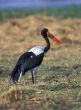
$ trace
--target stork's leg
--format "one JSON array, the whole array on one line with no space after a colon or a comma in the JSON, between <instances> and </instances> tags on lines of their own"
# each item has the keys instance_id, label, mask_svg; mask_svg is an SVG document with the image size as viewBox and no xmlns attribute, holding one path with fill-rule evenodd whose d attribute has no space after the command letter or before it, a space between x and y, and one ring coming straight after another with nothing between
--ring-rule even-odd
<instances>
[{"instance_id":1,"label":"stork's leg","mask_svg":"<svg viewBox=\"0 0 81 110\"><path fill-rule=\"evenodd\" d=\"M36 84L36 78L37 68L35 68L31 70L32 80L33 84Z\"/></svg>"},{"instance_id":2,"label":"stork's leg","mask_svg":"<svg viewBox=\"0 0 81 110\"><path fill-rule=\"evenodd\" d=\"M31 70L32 80L33 84L37 83L36 82L36 76L35 71Z\"/></svg>"}]
</instances>

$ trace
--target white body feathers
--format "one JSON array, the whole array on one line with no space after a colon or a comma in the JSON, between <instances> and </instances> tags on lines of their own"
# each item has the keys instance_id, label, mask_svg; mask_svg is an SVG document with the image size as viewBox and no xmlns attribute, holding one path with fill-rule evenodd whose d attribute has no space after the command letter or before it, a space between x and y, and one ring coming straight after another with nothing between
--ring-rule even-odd
<instances>
[{"instance_id":1,"label":"white body feathers","mask_svg":"<svg viewBox=\"0 0 81 110\"><path fill-rule=\"evenodd\" d=\"M28 50L28 52L33 52L36 56L41 54L44 53L44 48L40 46L36 46Z\"/></svg>"}]
</instances>

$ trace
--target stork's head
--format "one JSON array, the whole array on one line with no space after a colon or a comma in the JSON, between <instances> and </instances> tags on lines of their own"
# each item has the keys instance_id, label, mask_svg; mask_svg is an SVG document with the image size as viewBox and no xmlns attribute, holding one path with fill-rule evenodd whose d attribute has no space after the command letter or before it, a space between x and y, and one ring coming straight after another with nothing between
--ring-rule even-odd
<instances>
[{"instance_id":1,"label":"stork's head","mask_svg":"<svg viewBox=\"0 0 81 110\"><path fill-rule=\"evenodd\" d=\"M44 38L50 38L54 41L52 42L56 42L60 44L64 44L63 43L60 39L56 38L53 34L51 34L47 28L43 28L45 29L42 29L41 34Z\"/></svg>"}]
</instances>

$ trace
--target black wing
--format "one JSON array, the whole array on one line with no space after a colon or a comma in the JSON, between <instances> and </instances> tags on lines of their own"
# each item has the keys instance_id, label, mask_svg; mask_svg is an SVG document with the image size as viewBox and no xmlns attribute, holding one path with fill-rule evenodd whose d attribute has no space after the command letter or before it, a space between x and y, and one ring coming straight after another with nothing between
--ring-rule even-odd
<instances>
[{"instance_id":1,"label":"black wing","mask_svg":"<svg viewBox=\"0 0 81 110\"><path fill-rule=\"evenodd\" d=\"M43 59L44 54L41 54L37 56L33 53L31 52L27 52L22 55L20 57L16 65L11 74L11 78L14 80L17 75L19 77L20 72L22 71L23 74L27 71L35 67L40 65Z\"/></svg>"},{"instance_id":2,"label":"black wing","mask_svg":"<svg viewBox=\"0 0 81 110\"><path fill-rule=\"evenodd\" d=\"M35 67L40 65L43 59L44 55L44 54L37 55L37 56L31 52L32 54L31 53L30 57L26 57L24 60L23 64L22 65L24 69L25 72Z\"/></svg>"}]
</instances>

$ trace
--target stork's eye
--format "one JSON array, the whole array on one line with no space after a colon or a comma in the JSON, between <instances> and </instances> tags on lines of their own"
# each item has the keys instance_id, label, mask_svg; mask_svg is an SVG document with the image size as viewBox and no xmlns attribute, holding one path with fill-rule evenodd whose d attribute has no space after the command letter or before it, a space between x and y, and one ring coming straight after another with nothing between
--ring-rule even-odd
<instances>
[{"instance_id":1,"label":"stork's eye","mask_svg":"<svg viewBox=\"0 0 81 110\"><path fill-rule=\"evenodd\" d=\"M48 30L47 35L48 38L50 36L50 32Z\"/></svg>"}]
</instances>

